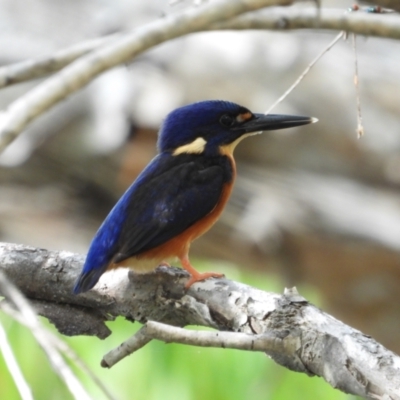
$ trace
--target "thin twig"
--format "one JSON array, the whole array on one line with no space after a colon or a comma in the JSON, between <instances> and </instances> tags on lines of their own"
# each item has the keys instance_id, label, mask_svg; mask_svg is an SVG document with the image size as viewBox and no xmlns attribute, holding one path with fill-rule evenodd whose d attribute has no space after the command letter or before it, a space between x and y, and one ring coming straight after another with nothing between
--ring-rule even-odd
<instances>
[{"instance_id":1,"label":"thin twig","mask_svg":"<svg viewBox=\"0 0 400 400\"><path fill-rule=\"evenodd\" d=\"M282 355L287 354L287 350L283 344L283 340L281 341L275 337L269 336L266 334L249 334L237 332L203 331L189 330L153 321L150 321L146 324L147 328L147 335L151 338L160 340L169 343L177 343L201 347L229 348L250 351L258 351L262 352L279 351Z\"/></svg>"},{"instance_id":2,"label":"thin twig","mask_svg":"<svg viewBox=\"0 0 400 400\"><path fill-rule=\"evenodd\" d=\"M272 110L274 108L288 96L298 85L301 82L311 69L319 60L323 55L327 52L345 35L345 31L341 31L335 38L325 49L320 52L317 56L307 67L303 72L296 80L284 93L280 98L273 103L265 113L265 114L269 114Z\"/></svg>"},{"instance_id":3,"label":"thin twig","mask_svg":"<svg viewBox=\"0 0 400 400\"><path fill-rule=\"evenodd\" d=\"M189 330L153 321L149 321L134 335L104 356L101 365L104 367L110 368L118 362L143 347L153 339L161 340L167 343L177 343L201 347L206 347L227 348L251 351L270 352L278 352L281 354L289 355L295 347L289 338L286 340L279 340L275 337L264 334L256 335L234 332L224 332L218 331L214 332Z\"/></svg>"},{"instance_id":4,"label":"thin twig","mask_svg":"<svg viewBox=\"0 0 400 400\"><path fill-rule=\"evenodd\" d=\"M360 138L364 135L364 128L362 122L361 102L360 99L359 83L358 64L357 52L356 43L356 35L352 33L352 37L354 56L354 65L355 69L354 74L354 83L356 92L357 110L357 127L356 131L357 133L357 137Z\"/></svg>"},{"instance_id":5,"label":"thin twig","mask_svg":"<svg viewBox=\"0 0 400 400\"><path fill-rule=\"evenodd\" d=\"M143 347L151 341L151 337L147 334L147 324L138 330L134 335L114 349L107 353L103 358L101 362L101 366L105 368L110 368L124 358L128 356Z\"/></svg>"},{"instance_id":6,"label":"thin twig","mask_svg":"<svg viewBox=\"0 0 400 400\"><path fill-rule=\"evenodd\" d=\"M72 371L66 363L61 355L52 343L45 328L43 328L35 312L32 308L29 303L21 293L7 278L1 270L0 272L0 290L3 295L12 302L21 313L26 324L30 329L35 338L46 354L49 359L52 366L55 371L62 379L75 399L84 400L90 400L91 398L87 393Z\"/></svg>"},{"instance_id":7,"label":"thin twig","mask_svg":"<svg viewBox=\"0 0 400 400\"><path fill-rule=\"evenodd\" d=\"M48 338L57 349L65 355L79 367L80 367L85 374L96 384L103 393L107 399L112 400L117 400L112 394L106 387L102 382L86 364L75 352L72 348L68 346L65 342L61 340L54 334L50 331L46 329L46 334ZM20 324L30 328L29 324L27 324L21 313L13 308L6 302L0 302L0 309Z\"/></svg>"},{"instance_id":8,"label":"thin twig","mask_svg":"<svg viewBox=\"0 0 400 400\"><path fill-rule=\"evenodd\" d=\"M0 324L0 350L3 355L4 360L11 375L14 381L22 400L33 400L32 391L24 377L8 341L6 333L1 323Z\"/></svg>"},{"instance_id":9,"label":"thin twig","mask_svg":"<svg viewBox=\"0 0 400 400\"><path fill-rule=\"evenodd\" d=\"M52 334L52 339L55 343L58 349L63 353L81 369L97 386L103 393L108 400L117 400L115 396L111 393L101 380L89 367L76 353L76 352L63 341L56 336Z\"/></svg>"}]
</instances>

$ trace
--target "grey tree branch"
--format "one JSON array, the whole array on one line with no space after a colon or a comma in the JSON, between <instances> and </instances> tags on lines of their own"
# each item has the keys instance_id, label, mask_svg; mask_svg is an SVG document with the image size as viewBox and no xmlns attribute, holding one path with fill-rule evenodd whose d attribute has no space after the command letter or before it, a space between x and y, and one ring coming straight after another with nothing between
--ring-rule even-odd
<instances>
[{"instance_id":1,"label":"grey tree branch","mask_svg":"<svg viewBox=\"0 0 400 400\"><path fill-rule=\"evenodd\" d=\"M363 3L367 3L371 5L377 5L395 10L400 12L400 4L398 0L364 0Z\"/></svg>"},{"instance_id":2,"label":"grey tree branch","mask_svg":"<svg viewBox=\"0 0 400 400\"><path fill-rule=\"evenodd\" d=\"M363 35L397 39L400 39L400 31L399 16L395 15L369 14L364 12L354 13L345 13L341 10L322 9L319 16L315 8L305 9L294 9L287 8L283 9L271 10L243 15L224 23L216 23L202 30L247 30L251 29L264 30L282 30L311 29L339 31L343 30ZM0 67L0 88L41 77L58 71L79 58L116 40L131 34L122 33L107 36L93 40L87 41L81 43L59 51L52 55L38 60L29 60L6 66Z\"/></svg>"},{"instance_id":3,"label":"grey tree branch","mask_svg":"<svg viewBox=\"0 0 400 400\"><path fill-rule=\"evenodd\" d=\"M44 57L36 60L28 60L0 67L0 88L6 87L18 83L34 79L43 77L54 72L58 71L78 58L101 46L103 46L120 35L114 34L80 43L56 52L48 57Z\"/></svg>"},{"instance_id":4,"label":"grey tree branch","mask_svg":"<svg viewBox=\"0 0 400 400\"><path fill-rule=\"evenodd\" d=\"M0 268L34 304L38 301L60 308L60 312L70 323L68 334L86 334L85 319L91 313L99 326L104 323L105 314L112 318L120 315L143 323L153 321L177 327L188 325L201 325L214 328L222 332L205 334L197 332L188 334L184 329L150 323L140 330L137 337L122 346L117 358L141 347L153 338L197 345L210 345L264 351L278 363L292 370L322 377L333 386L343 391L370 398L400 399L400 358L369 337L337 320L313 306L295 292L287 292L283 295L268 293L228 279L209 280L193 285L186 293L183 287L189 276L185 271L175 268L159 267L153 274L134 274L122 269L106 274L93 291L74 297L70 291L82 265L83 257L72 253L56 252L10 244L0 244ZM103 362L104 366L111 366L115 361L106 358ZM89 334L97 334L93 329ZM87 314L81 313L84 308Z\"/></svg>"},{"instance_id":5,"label":"grey tree branch","mask_svg":"<svg viewBox=\"0 0 400 400\"><path fill-rule=\"evenodd\" d=\"M299 344L297 341L289 340L278 338L274 335L269 336L268 333L259 335L234 332L222 332L194 331L153 321L149 321L133 336L116 348L112 350L103 357L102 366L110 368L124 358L138 350L147 344L150 340L155 339L163 341L167 343L177 343L201 347L207 347L228 348L241 350L279 353L282 356L295 356L293 350L296 350Z\"/></svg>"},{"instance_id":6,"label":"grey tree branch","mask_svg":"<svg viewBox=\"0 0 400 400\"><path fill-rule=\"evenodd\" d=\"M222 0L217 3L208 4L201 7L187 11L150 23L135 31L78 59L66 67L59 73L39 85L9 105L8 109L0 115L0 152L6 148L31 121L68 96L83 87L101 73L119 64L126 62L146 50L158 44L185 34L202 30L213 23L230 19L240 14L269 6L287 4L292 2L288 0Z\"/></svg>"},{"instance_id":7,"label":"grey tree branch","mask_svg":"<svg viewBox=\"0 0 400 400\"><path fill-rule=\"evenodd\" d=\"M276 9L254 13L249 13L230 21L212 25L214 29L259 29L280 30L311 29L341 31L345 31L367 36L372 36L385 38L400 39L400 16L396 14L373 14L360 11L348 13L343 10L333 10L321 9L319 14L316 9L311 8L307 9Z\"/></svg>"}]
</instances>

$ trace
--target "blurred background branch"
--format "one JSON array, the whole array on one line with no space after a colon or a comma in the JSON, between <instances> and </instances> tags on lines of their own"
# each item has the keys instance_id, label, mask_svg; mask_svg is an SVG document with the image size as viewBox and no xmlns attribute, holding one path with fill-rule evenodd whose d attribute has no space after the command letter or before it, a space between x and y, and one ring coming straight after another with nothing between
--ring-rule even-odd
<instances>
[{"instance_id":1,"label":"blurred background branch","mask_svg":"<svg viewBox=\"0 0 400 400\"><path fill-rule=\"evenodd\" d=\"M200 31L214 22L223 21L245 12L256 10L264 7L283 4L287 4L289 0L221 0L215 4L207 5L197 9L192 9L167 18L159 19L142 27L130 35L127 35L103 48L96 50L92 53L82 57L63 70L62 74L56 75L45 82L19 98L8 106L6 111L0 114L0 152L6 148L21 132L30 122L62 100L87 84L99 74L117 65L128 61L142 52L156 45L191 32Z\"/></svg>"},{"instance_id":2,"label":"blurred background branch","mask_svg":"<svg viewBox=\"0 0 400 400\"><path fill-rule=\"evenodd\" d=\"M366 3L372 5L378 5L382 7L384 7L395 10L400 12L400 5L398 1L396 0L376 0L370 1L372 0L366 1L368 0L363 0L362 3Z\"/></svg>"},{"instance_id":3,"label":"blurred background branch","mask_svg":"<svg viewBox=\"0 0 400 400\"><path fill-rule=\"evenodd\" d=\"M43 327L37 317L36 313L29 302L19 290L11 283L2 270L0 272L0 293L6 300L12 304L20 315L20 319L32 332L38 344L42 347L48 358L50 363L55 371L65 383L68 388L75 399L79 399L90 400L90 397L85 390L73 372L65 362L54 342L52 335ZM3 310L8 310L4 299L1 305Z\"/></svg>"},{"instance_id":4,"label":"blurred background branch","mask_svg":"<svg viewBox=\"0 0 400 400\"><path fill-rule=\"evenodd\" d=\"M314 8L308 9L295 9L269 10L265 12L257 12L235 18L228 22L212 24L203 30L247 30L251 29L270 30L316 29L331 30L342 30L363 35L399 39L400 33L397 16L391 18L384 14L358 13L344 13L340 10L328 10L324 9L319 12ZM0 88L33 79L42 77L59 70L85 54L107 44L113 40L120 39L125 34L114 34L105 37L87 41L56 52L48 57L37 60L24 61L13 65L8 65L0 68Z\"/></svg>"}]
</instances>

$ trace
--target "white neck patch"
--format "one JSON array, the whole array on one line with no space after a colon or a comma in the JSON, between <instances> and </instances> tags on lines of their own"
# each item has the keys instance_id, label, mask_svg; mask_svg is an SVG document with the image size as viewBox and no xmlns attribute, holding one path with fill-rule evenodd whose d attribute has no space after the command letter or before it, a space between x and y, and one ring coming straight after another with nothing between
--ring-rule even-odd
<instances>
[{"instance_id":1,"label":"white neck patch","mask_svg":"<svg viewBox=\"0 0 400 400\"><path fill-rule=\"evenodd\" d=\"M173 155L174 156L185 153L188 154L201 154L204 150L207 143L208 142L204 139L205 138L199 137L192 142L185 145L181 146L174 150Z\"/></svg>"},{"instance_id":2,"label":"white neck patch","mask_svg":"<svg viewBox=\"0 0 400 400\"><path fill-rule=\"evenodd\" d=\"M256 135L261 133L261 131L257 132L254 132L246 133L241 136L233 142L229 144L221 146L220 147L220 153L224 155L232 155L234 150L239 143L244 139L250 136Z\"/></svg>"}]
</instances>

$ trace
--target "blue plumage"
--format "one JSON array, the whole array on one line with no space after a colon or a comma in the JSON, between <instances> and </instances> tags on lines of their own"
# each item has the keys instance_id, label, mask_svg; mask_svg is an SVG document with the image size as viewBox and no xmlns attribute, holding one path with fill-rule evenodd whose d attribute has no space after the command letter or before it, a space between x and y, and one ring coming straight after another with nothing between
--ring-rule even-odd
<instances>
[{"instance_id":1,"label":"blue plumage","mask_svg":"<svg viewBox=\"0 0 400 400\"><path fill-rule=\"evenodd\" d=\"M227 114L234 117L242 113L250 112L249 110L235 103L217 100L194 103L177 109L169 114L164 121L160 129L158 144L159 152L172 151L180 146L191 142L198 137L203 137L208 143L208 149L216 150L219 143L221 144L229 138L228 142L241 135L237 132L233 132L229 126L221 125L220 121L221 115Z\"/></svg>"},{"instance_id":2,"label":"blue plumage","mask_svg":"<svg viewBox=\"0 0 400 400\"><path fill-rule=\"evenodd\" d=\"M217 219L230 195L235 175L235 169L232 153L235 144L244 134L262 130L279 129L310 123L311 119L307 117L253 114L247 109L234 103L221 101L206 101L189 105L173 111L166 118L160 130L158 145L160 153L154 158L120 199L102 224L91 243L83 269L72 291L77 294L91 289L106 270L117 266L127 260L130 267L138 265L146 259L156 262L171 256L178 257L192 276L188 285L211 276L220 276L213 273L200 274L189 264L188 253L190 242L208 230ZM152 269L158 265L151 264Z\"/></svg>"}]
</instances>

